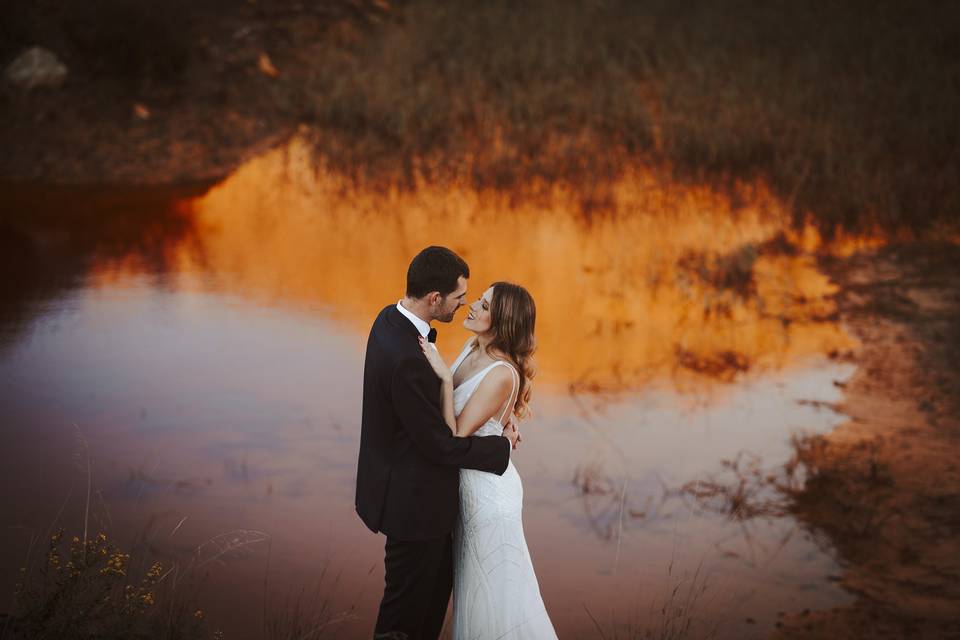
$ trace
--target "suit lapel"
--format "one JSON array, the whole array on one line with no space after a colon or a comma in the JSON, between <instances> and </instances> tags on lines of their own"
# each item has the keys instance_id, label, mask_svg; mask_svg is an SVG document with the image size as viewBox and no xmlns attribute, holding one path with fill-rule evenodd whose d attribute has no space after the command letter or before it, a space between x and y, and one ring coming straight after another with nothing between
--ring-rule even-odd
<instances>
[{"instance_id":1,"label":"suit lapel","mask_svg":"<svg viewBox=\"0 0 960 640\"><path fill-rule=\"evenodd\" d=\"M406 318L394 305L386 309L386 320L398 328L403 332L414 338L419 338L421 334L409 319Z\"/></svg>"}]
</instances>

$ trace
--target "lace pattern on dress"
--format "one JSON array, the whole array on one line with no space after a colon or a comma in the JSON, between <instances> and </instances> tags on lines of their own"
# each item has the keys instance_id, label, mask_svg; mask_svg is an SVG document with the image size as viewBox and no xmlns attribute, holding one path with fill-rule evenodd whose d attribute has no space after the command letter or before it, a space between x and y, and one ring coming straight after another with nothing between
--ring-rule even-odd
<instances>
[{"instance_id":1,"label":"lace pattern on dress","mask_svg":"<svg viewBox=\"0 0 960 640\"><path fill-rule=\"evenodd\" d=\"M511 461L502 476L463 468L460 473L460 512L454 536L453 640L556 640L557 636L544 606L522 528L522 511L523 489L520 477ZM515 377L510 397L499 419L491 418L476 431L476 435L499 435L503 428L502 421L514 405L519 375L508 362L497 361L462 382L454 391L455 412L458 416L488 372L497 366L508 366ZM466 347L451 368L454 372L469 352Z\"/></svg>"}]
</instances>

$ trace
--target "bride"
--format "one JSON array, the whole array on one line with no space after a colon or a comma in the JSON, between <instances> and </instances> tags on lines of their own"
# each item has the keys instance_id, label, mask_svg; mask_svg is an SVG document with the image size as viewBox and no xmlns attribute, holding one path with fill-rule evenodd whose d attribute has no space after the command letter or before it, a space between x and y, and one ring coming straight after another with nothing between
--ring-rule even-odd
<instances>
[{"instance_id":1,"label":"bride","mask_svg":"<svg viewBox=\"0 0 960 640\"><path fill-rule=\"evenodd\" d=\"M522 482L511 461L502 476L468 469L460 469L460 512L454 535L453 640L526 640L557 639L541 596L522 529ZM471 306L463 326L477 335L468 340L452 367L448 368L432 343L420 339L428 360L442 382L444 419L456 437L499 434L508 415L524 418L530 398L531 358L534 348L535 305L530 294L520 285L497 281Z\"/></svg>"}]
</instances>

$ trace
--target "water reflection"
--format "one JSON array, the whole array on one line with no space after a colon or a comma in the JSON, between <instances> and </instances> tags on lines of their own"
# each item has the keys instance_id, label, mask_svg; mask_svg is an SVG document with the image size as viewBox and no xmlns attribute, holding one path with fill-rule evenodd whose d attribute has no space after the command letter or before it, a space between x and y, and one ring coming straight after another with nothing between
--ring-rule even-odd
<instances>
[{"instance_id":1,"label":"water reflection","mask_svg":"<svg viewBox=\"0 0 960 640\"><path fill-rule=\"evenodd\" d=\"M158 189L142 188L60 188L32 185L7 185L0 183L0 270L5 275L0 281L0 350L14 341L36 315L45 313L45 302L81 284L88 273L102 263L123 259L136 262L140 270L161 277L170 271L171 248L191 238L193 226L188 203L207 189L205 185Z\"/></svg>"},{"instance_id":2,"label":"water reflection","mask_svg":"<svg viewBox=\"0 0 960 640\"><path fill-rule=\"evenodd\" d=\"M415 192L364 190L315 168L305 144L296 143L253 161L203 197L189 203L194 212L195 236L172 239L169 251L176 263L176 286L181 289L230 291L268 303L317 307L362 334L381 305L398 297L409 258L427 243L446 244L464 255L472 267L475 294L489 282L505 278L524 283L538 300L541 380L590 391L633 388L667 377L682 383L691 372L729 379L750 368L776 369L805 356L847 349L851 341L833 321L832 285L816 268L812 255L799 253L784 239L789 216L763 188L743 186L737 203L708 189L659 184L652 175L631 174L610 191L608 212L584 217L578 195L555 187L525 201L459 186L422 184ZM127 257L99 263L96 276L103 285L139 266L139 251ZM455 326L440 343L452 350L461 344L465 333Z\"/></svg>"},{"instance_id":3,"label":"water reflection","mask_svg":"<svg viewBox=\"0 0 960 640\"><path fill-rule=\"evenodd\" d=\"M635 174L611 191L611 210L584 217L574 193L549 189L527 199L424 184L413 192L361 190L313 169L303 148L296 144L255 160L210 192L158 196L155 203L80 194L54 201L21 197L22 211L49 211L34 222L6 214L4 220L30 241L31 270L49 262L57 287L26 280L5 297L6 350L0 353L0 390L6 443L0 473L3 503L11 515L0 543L0 591L9 594L23 548L54 521L78 523L84 506L70 486L83 486L74 466L78 431L90 452L98 518L123 540L146 539L158 554L185 562L202 549L218 558L201 594L209 616L236 638L254 637L263 624L261 603L316 583L324 566L341 578L328 606L356 612L339 627L344 637L367 637L382 584L382 541L367 533L352 511L363 345L370 320L381 306L399 297L409 257L428 242L451 245L472 263L474 292L504 276L527 284L539 302L540 373L534 411L515 461L525 481L525 527L548 605L562 637L592 637L596 627L583 610L622 622L661 596L682 573L701 567L710 587L697 614L736 639L774 622L776 612L833 606L847 598L827 577L836 565L788 516L742 522L694 503L682 488L715 471L722 462L754 455L772 468L791 460L791 433L828 431L844 418L830 409L852 367L824 355L848 350L851 341L833 320L830 283L815 269L814 258L790 232L777 203L761 187L743 188L740 206L708 189L665 185ZM441 333L441 348L451 354L466 335L456 323ZM236 553L217 554L234 538L252 542Z\"/></svg>"}]
</instances>

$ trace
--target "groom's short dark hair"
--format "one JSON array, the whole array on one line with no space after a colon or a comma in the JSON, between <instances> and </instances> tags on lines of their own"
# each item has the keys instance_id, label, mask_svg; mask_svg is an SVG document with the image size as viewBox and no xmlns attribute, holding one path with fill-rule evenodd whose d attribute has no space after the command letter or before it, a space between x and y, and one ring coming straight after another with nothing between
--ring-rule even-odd
<instances>
[{"instance_id":1,"label":"groom's short dark hair","mask_svg":"<svg viewBox=\"0 0 960 640\"><path fill-rule=\"evenodd\" d=\"M407 274L406 296L412 298L421 298L433 291L438 291L442 296L446 296L457 288L459 277L469 278L469 268L466 262L455 253L446 247L436 246L429 246L416 255L410 263Z\"/></svg>"}]
</instances>

